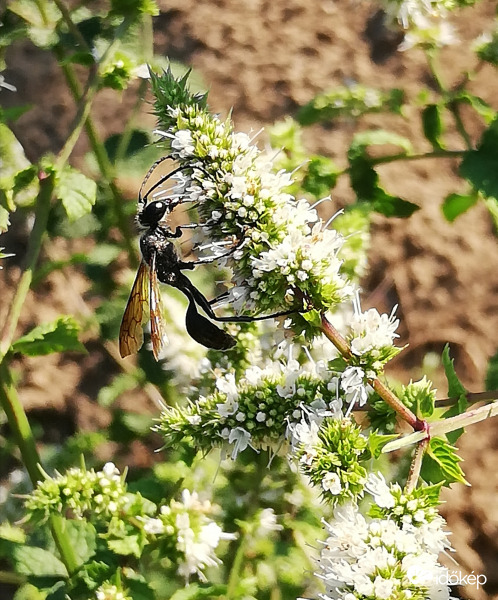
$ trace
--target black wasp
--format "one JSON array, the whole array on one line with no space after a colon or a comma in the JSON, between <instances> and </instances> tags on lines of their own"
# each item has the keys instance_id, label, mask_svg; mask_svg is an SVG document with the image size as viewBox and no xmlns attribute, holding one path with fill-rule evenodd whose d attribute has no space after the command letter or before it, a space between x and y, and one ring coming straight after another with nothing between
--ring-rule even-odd
<instances>
[{"instance_id":1,"label":"black wasp","mask_svg":"<svg viewBox=\"0 0 498 600\"><path fill-rule=\"evenodd\" d=\"M153 165L146 176L139 193L139 205L137 221L143 232L140 238L140 247L142 258L122 320L119 336L119 345L121 357L125 357L138 351L143 342L142 326L149 308L152 346L156 361L160 355L165 337L158 281L172 286L183 292L190 302L186 314L186 328L190 336L199 343L209 348L224 350L231 348L237 343L235 339L198 312L197 307L201 308L212 320L224 322L247 322L275 317L287 314L294 311L286 311L272 315L255 317L245 316L219 317L215 314L211 306L216 300L209 302L182 271L194 269L196 265L211 262L212 258L195 261L182 261L178 255L172 240L180 238L184 229L197 226L193 225L178 226L174 231L163 221L177 206L185 201L174 197L157 200L147 203L149 195L169 178L183 168L181 167L174 170L154 184L143 198L141 194L148 179L158 164L170 157L165 157Z\"/></svg>"}]
</instances>

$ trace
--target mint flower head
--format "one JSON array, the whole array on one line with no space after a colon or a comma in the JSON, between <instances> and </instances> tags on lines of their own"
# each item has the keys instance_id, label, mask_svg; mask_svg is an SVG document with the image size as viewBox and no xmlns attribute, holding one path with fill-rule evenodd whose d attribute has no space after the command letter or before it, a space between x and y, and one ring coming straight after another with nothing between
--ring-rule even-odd
<instances>
[{"instance_id":1,"label":"mint flower head","mask_svg":"<svg viewBox=\"0 0 498 600\"><path fill-rule=\"evenodd\" d=\"M268 449L272 452L287 451L289 442L294 436L294 427L300 423L304 414L331 414L340 411L340 406L336 406L336 390L329 385L332 375L318 374L312 365L304 369L295 359L286 363L274 362L263 368L257 366L249 367L238 380L233 373L228 373L216 379L216 391L206 396L201 396L186 407L165 409L161 415L159 424L154 428L163 435L168 445L180 443L185 438L190 440L195 447L207 452L214 447L220 447L234 460L240 452L250 447L254 449Z\"/></svg>"},{"instance_id":2,"label":"mint flower head","mask_svg":"<svg viewBox=\"0 0 498 600\"><path fill-rule=\"evenodd\" d=\"M128 504L127 492L123 477L113 463L109 462L99 471L72 468L63 474L58 474L53 478L47 476L27 498L25 506L32 519L46 521L51 514L64 514L70 512L75 518L82 519L86 514L91 513L99 518L107 519L120 514L121 510Z\"/></svg>"},{"instance_id":3,"label":"mint flower head","mask_svg":"<svg viewBox=\"0 0 498 600\"><path fill-rule=\"evenodd\" d=\"M351 503L335 508L333 520L324 523L328 535L321 553L318 577L324 581L327 592L321 596L324 600L444 600L449 600L448 576L447 569L438 563L438 553L449 548L444 519L437 515L434 506L437 502L438 490L435 486L404 494L398 486L388 486L380 474L370 474L366 488L374 498L367 516L362 515L357 506Z\"/></svg>"},{"instance_id":4,"label":"mint flower head","mask_svg":"<svg viewBox=\"0 0 498 600\"><path fill-rule=\"evenodd\" d=\"M308 311L314 309L321 312L333 308L351 296L352 288L341 269L342 263L339 254L344 242L342 235L326 227L315 210L304 200L297 200L286 191L293 179L286 171L273 172L272 160L259 151L246 134L235 133L230 120L223 121L207 112L205 96L188 94L185 78L177 82L168 71L162 76L151 75L156 100L155 107L161 129L157 132L168 147L170 155L182 168L175 176L176 182L172 196L196 204L201 224L197 239L210 254L232 270L233 287L229 291L227 299L235 309L259 313L287 310Z\"/></svg>"}]
</instances>

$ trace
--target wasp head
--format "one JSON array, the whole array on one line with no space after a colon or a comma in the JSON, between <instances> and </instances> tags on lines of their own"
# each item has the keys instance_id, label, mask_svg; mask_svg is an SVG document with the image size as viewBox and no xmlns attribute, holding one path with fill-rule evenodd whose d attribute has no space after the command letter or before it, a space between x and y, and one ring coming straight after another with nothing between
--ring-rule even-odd
<instances>
[{"instance_id":1,"label":"wasp head","mask_svg":"<svg viewBox=\"0 0 498 600\"><path fill-rule=\"evenodd\" d=\"M140 226L148 229L152 229L158 226L160 222L164 217L164 216L170 212L170 207L167 202L159 200L147 204L139 214L137 219Z\"/></svg>"}]
</instances>

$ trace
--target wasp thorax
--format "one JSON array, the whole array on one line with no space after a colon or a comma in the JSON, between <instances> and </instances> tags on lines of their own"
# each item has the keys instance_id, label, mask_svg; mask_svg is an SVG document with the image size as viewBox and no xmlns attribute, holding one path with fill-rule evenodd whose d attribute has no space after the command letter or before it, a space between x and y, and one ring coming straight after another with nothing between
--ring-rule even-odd
<instances>
[{"instance_id":1,"label":"wasp thorax","mask_svg":"<svg viewBox=\"0 0 498 600\"><path fill-rule=\"evenodd\" d=\"M142 226L151 228L157 226L166 213L168 208L167 203L158 200L150 203L144 208L142 212L139 216L139 221Z\"/></svg>"}]
</instances>

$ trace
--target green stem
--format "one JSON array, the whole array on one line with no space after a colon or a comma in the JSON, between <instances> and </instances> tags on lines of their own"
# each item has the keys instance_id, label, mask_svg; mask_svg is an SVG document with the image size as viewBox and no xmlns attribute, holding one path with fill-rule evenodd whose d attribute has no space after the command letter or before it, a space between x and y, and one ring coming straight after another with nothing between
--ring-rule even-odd
<instances>
[{"instance_id":1,"label":"green stem","mask_svg":"<svg viewBox=\"0 0 498 600\"><path fill-rule=\"evenodd\" d=\"M34 488L43 477L40 467L41 461L36 447L36 443L23 406L15 388L7 365L4 360L0 365L0 403L6 415L10 428L19 448L23 462ZM61 515L53 515L50 520L53 537L63 562L69 574L73 573L78 569L78 564L71 541L65 533L63 520Z\"/></svg>"},{"instance_id":2,"label":"green stem","mask_svg":"<svg viewBox=\"0 0 498 600\"><path fill-rule=\"evenodd\" d=\"M236 598L236 589L240 581L240 575L244 562L247 547L250 537L250 533L246 531L240 536L238 545L230 571L225 598L228 600L232 600ZM256 463L257 467L257 471L255 475L255 484L252 488L247 501L247 515L246 520L253 516L259 507L259 500L266 470L268 466L264 454L258 455Z\"/></svg>"},{"instance_id":3,"label":"green stem","mask_svg":"<svg viewBox=\"0 0 498 600\"><path fill-rule=\"evenodd\" d=\"M460 113L460 103L455 100L446 105L453 116L457 130L460 134L466 145L470 151L473 147L472 141L466 130Z\"/></svg>"},{"instance_id":4,"label":"green stem","mask_svg":"<svg viewBox=\"0 0 498 600\"><path fill-rule=\"evenodd\" d=\"M136 267L138 263L134 243L133 244L134 237L129 220L123 209L123 198L115 182L115 173L103 143L100 139L95 126L89 112L88 106L88 114L84 123L85 129L91 146L96 158L99 169L110 190L113 201L113 206L123 238L129 261L132 267ZM82 96L79 83L71 66L63 63L61 67L65 76L69 88L75 100L79 102ZM63 59L59 53L59 60Z\"/></svg>"},{"instance_id":5,"label":"green stem","mask_svg":"<svg viewBox=\"0 0 498 600\"><path fill-rule=\"evenodd\" d=\"M391 408L397 412L399 416L417 431L425 430L425 422L421 420L393 394L394 393L377 378L368 381L378 394ZM334 344L344 358L348 360L352 358L351 350L347 341L328 320L323 314L322 317L322 331L327 338Z\"/></svg>"},{"instance_id":6,"label":"green stem","mask_svg":"<svg viewBox=\"0 0 498 600\"><path fill-rule=\"evenodd\" d=\"M9 310L5 323L0 342L0 362L9 350L13 340L22 308L31 285L36 264L41 248L44 235L46 231L51 199L55 185L55 175L52 173L47 176L40 176L40 186L35 206L35 222L31 233L29 237L28 246L25 259L25 267Z\"/></svg>"},{"instance_id":7,"label":"green stem","mask_svg":"<svg viewBox=\"0 0 498 600\"><path fill-rule=\"evenodd\" d=\"M5 413L11 430L21 453L24 465L34 486L43 478L39 468L40 460L33 435L25 412L14 385L8 368L4 360L0 365L0 402Z\"/></svg>"}]
</instances>

